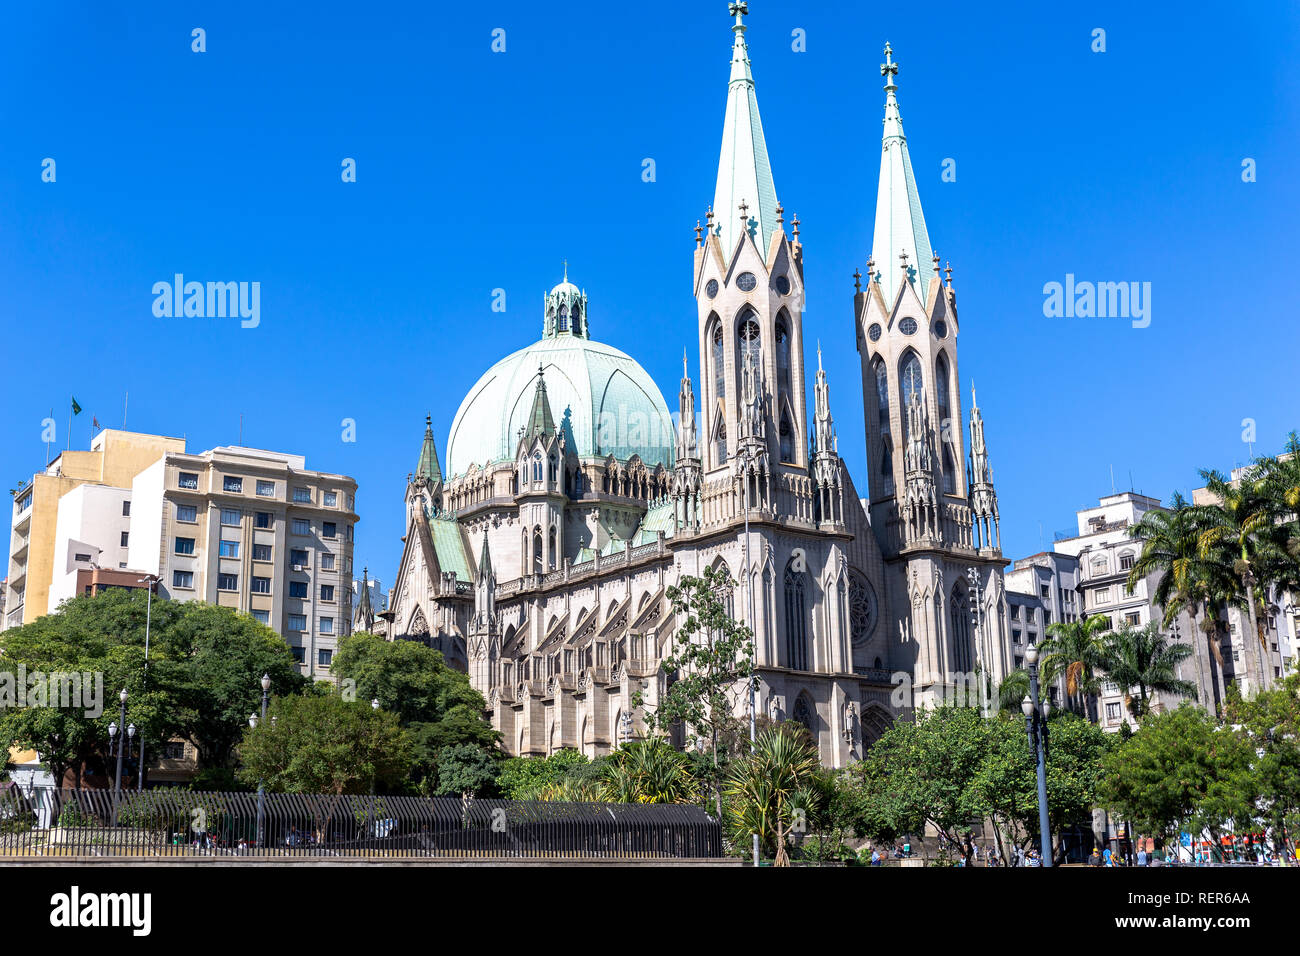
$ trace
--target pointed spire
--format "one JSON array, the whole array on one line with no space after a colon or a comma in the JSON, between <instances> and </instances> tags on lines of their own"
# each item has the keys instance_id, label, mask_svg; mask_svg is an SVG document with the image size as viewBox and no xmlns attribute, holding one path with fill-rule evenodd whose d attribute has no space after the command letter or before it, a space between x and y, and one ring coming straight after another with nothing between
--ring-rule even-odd
<instances>
[{"instance_id":1,"label":"pointed spire","mask_svg":"<svg viewBox=\"0 0 1300 956\"><path fill-rule=\"evenodd\" d=\"M369 589L368 567L363 567L363 573L360 583L360 593L356 610L354 624L360 627L364 632L371 632L374 625L375 615L370 598Z\"/></svg>"},{"instance_id":2,"label":"pointed spire","mask_svg":"<svg viewBox=\"0 0 1300 956\"><path fill-rule=\"evenodd\" d=\"M683 374L679 395L679 414L678 443L676 454L678 460L698 458L697 429L695 415L695 403L692 382L689 375L687 357L684 349L683 360Z\"/></svg>"},{"instance_id":3,"label":"pointed spire","mask_svg":"<svg viewBox=\"0 0 1300 956\"><path fill-rule=\"evenodd\" d=\"M479 581L493 577L493 572L490 555L488 537L485 531L478 565Z\"/></svg>"},{"instance_id":4,"label":"pointed spire","mask_svg":"<svg viewBox=\"0 0 1300 956\"><path fill-rule=\"evenodd\" d=\"M747 2L734 2L729 5L730 14L735 17L732 59L722 143L713 206L716 221L715 232L720 236L724 254L730 259L739 239L741 227L738 214L742 203L746 205L746 219L748 230L762 253L766 255L768 243L777 227L777 197L756 98L753 77L745 39L746 28L743 19L748 12Z\"/></svg>"},{"instance_id":5,"label":"pointed spire","mask_svg":"<svg viewBox=\"0 0 1300 956\"><path fill-rule=\"evenodd\" d=\"M971 444L970 448L971 470L970 482L973 487L992 484L992 477L985 437L982 415L977 403L975 385L972 379L971 387L972 403L970 418L970 426Z\"/></svg>"},{"instance_id":6,"label":"pointed spire","mask_svg":"<svg viewBox=\"0 0 1300 956\"><path fill-rule=\"evenodd\" d=\"M533 403L524 437L530 440L540 435L554 435L556 430L546 390L543 367L539 365L536 386Z\"/></svg>"},{"instance_id":7,"label":"pointed spire","mask_svg":"<svg viewBox=\"0 0 1300 956\"><path fill-rule=\"evenodd\" d=\"M837 453L837 441L829 405L829 390L825 371L822 365L822 356L819 340L817 347L818 363L815 387L815 446L818 453Z\"/></svg>"},{"instance_id":8,"label":"pointed spire","mask_svg":"<svg viewBox=\"0 0 1300 956\"><path fill-rule=\"evenodd\" d=\"M887 43L884 50L886 62L880 65L885 82L886 99L881 161L873 238L873 258L884 263L906 254L912 264L907 267L907 279L923 304L929 282L920 277L917 265L933 257L896 97L898 64L892 60L892 47ZM881 291L891 307L902 282L902 271L885 268L879 276Z\"/></svg>"},{"instance_id":9,"label":"pointed spire","mask_svg":"<svg viewBox=\"0 0 1300 956\"><path fill-rule=\"evenodd\" d=\"M441 483L443 478L431 425L431 415L426 415L426 429L415 474L416 478L422 478L433 484Z\"/></svg>"}]
</instances>

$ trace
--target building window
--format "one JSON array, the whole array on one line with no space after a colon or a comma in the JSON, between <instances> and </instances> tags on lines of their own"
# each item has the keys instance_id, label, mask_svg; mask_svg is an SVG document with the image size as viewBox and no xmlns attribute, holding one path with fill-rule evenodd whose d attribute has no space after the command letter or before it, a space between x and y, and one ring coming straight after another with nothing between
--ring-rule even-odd
<instances>
[{"instance_id":1,"label":"building window","mask_svg":"<svg viewBox=\"0 0 1300 956\"><path fill-rule=\"evenodd\" d=\"M1125 615L1125 620L1128 625L1137 626L1140 624L1140 612L1130 612Z\"/></svg>"},{"instance_id":2,"label":"building window","mask_svg":"<svg viewBox=\"0 0 1300 956\"><path fill-rule=\"evenodd\" d=\"M251 613L252 617L261 624L269 626L269 611L264 609L254 609Z\"/></svg>"},{"instance_id":3,"label":"building window","mask_svg":"<svg viewBox=\"0 0 1300 956\"><path fill-rule=\"evenodd\" d=\"M131 502L128 500L124 500L122 506L122 515L129 517L131 512Z\"/></svg>"},{"instance_id":4,"label":"building window","mask_svg":"<svg viewBox=\"0 0 1300 956\"><path fill-rule=\"evenodd\" d=\"M306 631L307 627L306 622L306 616L301 614L288 614L288 630L293 631ZM301 651L301 648L296 649Z\"/></svg>"},{"instance_id":5,"label":"building window","mask_svg":"<svg viewBox=\"0 0 1300 956\"><path fill-rule=\"evenodd\" d=\"M219 573L217 588L221 591L234 591L238 590L238 574Z\"/></svg>"},{"instance_id":6,"label":"building window","mask_svg":"<svg viewBox=\"0 0 1300 956\"><path fill-rule=\"evenodd\" d=\"M228 476L223 477L223 491L230 493L242 493L242 477Z\"/></svg>"},{"instance_id":7,"label":"building window","mask_svg":"<svg viewBox=\"0 0 1300 956\"><path fill-rule=\"evenodd\" d=\"M322 552L320 556L322 570L331 571L335 569L335 557L332 553Z\"/></svg>"},{"instance_id":8,"label":"building window","mask_svg":"<svg viewBox=\"0 0 1300 956\"><path fill-rule=\"evenodd\" d=\"M271 591L271 581L269 577L254 576L251 580L251 593L269 594Z\"/></svg>"},{"instance_id":9,"label":"building window","mask_svg":"<svg viewBox=\"0 0 1300 956\"><path fill-rule=\"evenodd\" d=\"M786 569L784 577L787 665L793 669L800 670L808 670L807 609L805 594L805 575L797 570L796 572L791 563Z\"/></svg>"},{"instance_id":10,"label":"building window","mask_svg":"<svg viewBox=\"0 0 1300 956\"><path fill-rule=\"evenodd\" d=\"M254 526L257 528L268 529L273 527L273 514L266 512L256 512Z\"/></svg>"},{"instance_id":11,"label":"building window","mask_svg":"<svg viewBox=\"0 0 1300 956\"><path fill-rule=\"evenodd\" d=\"M322 537L326 539L333 539L337 537L337 525L333 522L324 522L322 526Z\"/></svg>"},{"instance_id":12,"label":"building window","mask_svg":"<svg viewBox=\"0 0 1300 956\"><path fill-rule=\"evenodd\" d=\"M129 532L122 531L120 535L120 547L128 547Z\"/></svg>"},{"instance_id":13,"label":"building window","mask_svg":"<svg viewBox=\"0 0 1300 956\"><path fill-rule=\"evenodd\" d=\"M306 519L296 518L292 520L292 533L296 535L310 535L310 521Z\"/></svg>"},{"instance_id":14,"label":"building window","mask_svg":"<svg viewBox=\"0 0 1300 956\"><path fill-rule=\"evenodd\" d=\"M220 541L219 553L220 557L229 558L239 558L239 541L223 540Z\"/></svg>"},{"instance_id":15,"label":"building window","mask_svg":"<svg viewBox=\"0 0 1300 956\"><path fill-rule=\"evenodd\" d=\"M176 521L186 523L193 523L197 522L197 507L193 505L180 505L178 504L176 508Z\"/></svg>"},{"instance_id":16,"label":"building window","mask_svg":"<svg viewBox=\"0 0 1300 956\"><path fill-rule=\"evenodd\" d=\"M291 646L290 650L295 663L300 665L304 663L305 659L305 651L303 647L299 646ZM305 630L305 621L303 625L297 630ZM293 617L291 615L291 623Z\"/></svg>"},{"instance_id":17,"label":"building window","mask_svg":"<svg viewBox=\"0 0 1300 956\"><path fill-rule=\"evenodd\" d=\"M323 506L325 507L332 508L337 507L337 494L334 492L323 492Z\"/></svg>"},{"instance_id":18,"label":"building window","mask_svg":"<svg viewBox=\"0 0 1300 956\"><path fill-rule=\"evenodd\" d=\"M221 524L236 526L240 524L241 516L241 512L237 509L229 509L223 508L221 511Z\"/></svg>"},{"instance_id":19,"label":"building window","mask_svg":"<svg viewBox=\"0 0 1300 956\"><path fill-rule=\"evenodd\" d=\"M255 561L263 561L268 562L272 560L272 546L268 544L255 544L252 547L252 559Z\"/></svg>"},{"instance_id":20,"label":"building window","mask_svg":"<svg viewBox=\"0 0 1300 956\"><path fill-rule=\"evenodd\" d=\"M320 620L320 634L333 634L334 617L322 617Z\"/></svg>"},{"instance_id":21,"label":"building window","mask_svg":"<svg viewBox=\"0 0 1300 956\"><path fill-rule=\"evenodd\" d=\"M1117 702L1108 702L1106 705L1106 718L1108 723L1115 723L1119 721L1120 717L1120 704Z\"/></svg>"},{"instance_id":22,"label":"building window","mask_svg":"<svg viewBox=\"0 0 1300 956\"><path fill-rule=\"evenodd\" d=\"M1126 571L1131 570L1134 565L1134 556L1130 553L1120 554L1120 569Z\"/></svg>"},{"instance_id":23,"label":"building window","mask_svg":"<svg viewBox=\"0 0 1300 956\"><path fill-rule=\"evenodd\" d=\"M325 602L333 602L335 599L335 585L322 585L320 589L320 599Z\"/></svg>"},{"instance_id":24,"label":"building window","mask_svg":"<svg viewBox=\"0 0 1300 956\"><path fill-rule=\"evenodd\" d=\"M1017 644L1021 643L1021 637L1022 631L1018 628L1012 628L1012 635L1013 643Z\"/></svg>"},{"instance_id":25,"label":"building window","mask_svg":"<svg viewBox=\"0 0 1300 956\"><path fill-rule=\"evenodd\" d=\"M289 583L289 597L304 599L308 596L307 582L299 581L293 581Z\"/></svg>"},{"instance_id":26,"label":"building window","mask_svg":"<svg viewBox=\"0 0 1300 956\"><path fill-rule=\"evenodd\" d=\"M260 496L275 496L275 481L258 480L256 484L256 494Z\"/></svg>"},{"instance_id":27,"label":"building window","mask_svg":"<svg viewBox=\"0 0 1300 956\"><path fill-rule=\"evenodd\" d=\"M176 537L174 550L177 555L193 555L195 551L195 539L186 537Z\"/></svg>"},{"instance_id":28,"label":"building window","mask_svg":"<svg viewBox=\"0 0 1300 956\"><path fill-rule=\"evenodd\" d=\"M189 472L180 472L178 478L178 488L187 489L193 490L198 488L198 474Z\"/></svg>"},{"instance_id":29,"label":"building window","mask_svg":"<svg viewBox=\"0 0 1300 956\"><path fill-rule=\"evenodd\" d=\"M324 667L330 667L332 662L332 657L333 651L330 649L325 649L323 648L318 650L318 656L319 666Z\"/></svg>"},{"instance_id":30,"label":"building window","mask_svg":"<svg viewBox=\"0 0 1300 956\"><path fill-rule=\"evenodd\" d=\"M1106 603L1108 603L1110 599L1110 593L1109 588L1102 588L1104 589L1099 589L1094 592L1094 606Z\"/></svg>"},{"instance_id":31,"label":"building window","mask_svg":"<svg viewBox=\"0 0 1300 956\"><path fill-rule=\"evenodd\" d=\"M1020 620L1020 605L1011 604L1010 607L1010 618L1013 620Z\"/></svg>"},{"instance_id":32,"label":"building window","mask_svg":"<svg viewBox=\"0 0 1300 956\"><path fill-rule=\"evenodd\" d=\"M297 503L312 503L312 498L311 490L307 488L295 487L293 493L293 501Z\"/></svg>"},{"instance_id":33,"label":"building window","mask_svg":"<svg viewBox=\"0 0 1300 956\"><path fill-rule=\"evenodd\" d=\"M189 571L174 570L173 575L173 588L193 589L193 572Z\"/></svg>"},{"instance_id":34,"label":"building window","mask_svg":"<svg viewBox=\"0 0 1300 956\"><path fill-rule=\"evenodd\" d=\"M290 553L290 563L291 565L304 567L308 565L308 551L301 549L292 549Z\"/></svg>"}]
</instances>

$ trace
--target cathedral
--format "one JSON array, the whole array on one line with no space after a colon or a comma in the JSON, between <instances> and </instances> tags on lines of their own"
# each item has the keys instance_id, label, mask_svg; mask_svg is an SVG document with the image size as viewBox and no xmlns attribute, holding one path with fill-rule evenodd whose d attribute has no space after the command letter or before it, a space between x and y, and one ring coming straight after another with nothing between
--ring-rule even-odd
<instances>
[{"instance_id":1,"label":"cathedral","mask_svg":"<svg viewBox=\"0 0 1300 956\"><path fill-rule=\"evenodd\" d=\"M801 722L810 730L828 767L852 763L901 713L978 689L982 698L1009 670L998 512L982 421L973 394L965 428L955 346L960 330L951 273L932 252L897 103L897 65L885 46L885 114L873 246L853 298L853 327L861 364L868 466L864 489L839 458L827 374L804 366L811 350L803 335L804 255L797 215L786 221L765 142L745 36L746 3L732 3L733 41L721 150L712 204L696 232L691 280L697 307L698 388L684 360L675 426L663 393L633 357L596 340L600 305L566 277L543 298L541 339L494 363L466 395L451 425L444 468L428 418L416 468L407 481L404 550L386 611L359 603L357 626L436 647L482 691L509 754L543 755L571 747L593 758L645 733L644 717L672 678L660 670L678 624L665 591L684 577L722 568L737 585L725 599L733 616L754 629L758 713ZM736 714L749 714L749 694L736 694ZM806 405L806 375L813 375L811 410Z\"/></svg>"}]
</instances>

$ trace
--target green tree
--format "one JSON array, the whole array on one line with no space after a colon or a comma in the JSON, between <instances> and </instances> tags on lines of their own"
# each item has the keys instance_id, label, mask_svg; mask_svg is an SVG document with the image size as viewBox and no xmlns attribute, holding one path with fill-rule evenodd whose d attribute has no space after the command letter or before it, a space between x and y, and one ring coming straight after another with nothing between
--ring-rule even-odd
<instances>
[{"instance_id":1,"label":"green tree","mask_svg":"<svg viewBox=\"0 0 1300 956\"><path fill-rule=\"evenodd\" d=\"M810 802L810 789L815 786L820 766L816 749L810 745L800 726L790 727L782 725L764 731L757 739L753 753L736 762L730 769L726 790L728 819L737 844L754 832L759 835L760 844L773 852L776 866L789 866L787 842L793 828L800 822L806 824L806 809Z\"/></svg>"},{"instance_id":2,"label":"green tree","mask_svg":"<svg viewBox=\"0 0 1300 956\"><path fill-rule=\"evenodd\" d=\"M1260 796L1258 805L1277 845L1295 847L1297 834L1300 830L1300 675L1292 674L1279 684L1247 701L1239 695L1230 695L1227 711L1228 722L1243 735L1256 754L1252 767L1256 789Z\"/></svg>"},{"instance_id":3,"label":"green tree","mask_svg":"<svg viewBox=\"0 0 1300 956\"><path fill-rule=\"evenodd\" d=\"M753 670L753 638L749 627L736 621L728 612L724 597L732 593L735 586L725 568L706 568L702 577L686 576L666 591L674 614L685 615L678 628L673 643L661 664L662 671L674 677L654 710L646 713L646 723L663 734L680 725L690 740L707 739L712 757L709 785L714 795L715 810L721 816L721 778L720 741L732 719L738 695L747 693Z\"/></svg>"},{"instance_id":4,"label":"green tree","mask_svg":"<svg viewBox=\"0 0 1300 956\"><path fill-rule=\"evenodd\" d=\"M250 786L262 781L271 792L349 795L369 793L372 788L393 788L404 783L413 759L413 747L407 732L399 725L396 715L383 710L374 711L368 703L344 700L338 695L305 695L280 698L273 701L269 719L246 731L239 753L242 764L238 777Z\"/></svg>"},{"instance_id":5,"label":"green tree","mask_svg":"<svg viewBox=\"0 0 1300 956\"><path fill-rule=\"evenodd\" d=\"M1134 734L1103 757L1098 802L1141 830L1171 840L1184 830L1195 833L1207 830L1217 847L1221 830L1234 819L1246 823L1252 815L1250 777L1253 749L1239 734L1217 725L1215 718L1204 710L1185 705L1174 711L1147 717Z\"/></svg>"},{"instance_id":6,"label":"green tree","mask_svg":"<svg viewBox=\"0 0 1300 956\"><path fill-rule=\"evenodd\" d=\"M565 748L545 757L530 757L524 756L508 758L502 762L497 779L497 787L505 798L512 800L538 800L545 788L561 785L567 778L577 775L579 770L589 767L592 762L577 750Z\"/></svg>"},{"instance_id":7,"label":"green tree","mask_svg":"<svg viewBox=\"0 0 1300 956\"><path fill-rule=\"evenodd\" d=\"M437 795L459 795L465 802L482 792L491 790L494 786L499 766L498 758L494 753L472 744L456 744L443 749L439 755Z\"/></svg>"}]
</instances>

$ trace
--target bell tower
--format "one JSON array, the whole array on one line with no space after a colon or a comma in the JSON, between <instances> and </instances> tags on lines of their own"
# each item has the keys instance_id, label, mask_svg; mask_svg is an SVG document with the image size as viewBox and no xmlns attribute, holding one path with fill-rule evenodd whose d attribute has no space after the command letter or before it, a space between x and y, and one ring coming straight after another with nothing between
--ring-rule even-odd
<instances>
[{"instance_id":1,"label":"bell tower","mask_svg":"<svg viewBox=\"0 0 1300 956\"><path fill-rule=\"evenodd\" d=\"M808 474L807 417L805 408L802 325L803 267L797 216L792 220L793 237L786 235L783 209L776 194L745 37L747 3L731 3L733 46L722 142L714 199L701 227L697 221L693 292L697 301L701 377L699 433L701 468L706 478L732 466L743 450L754 469L760 456L770 485L772 475L783 472ZM772 508L770 492L760 507Z\"/></svg>"}]
</instances>

